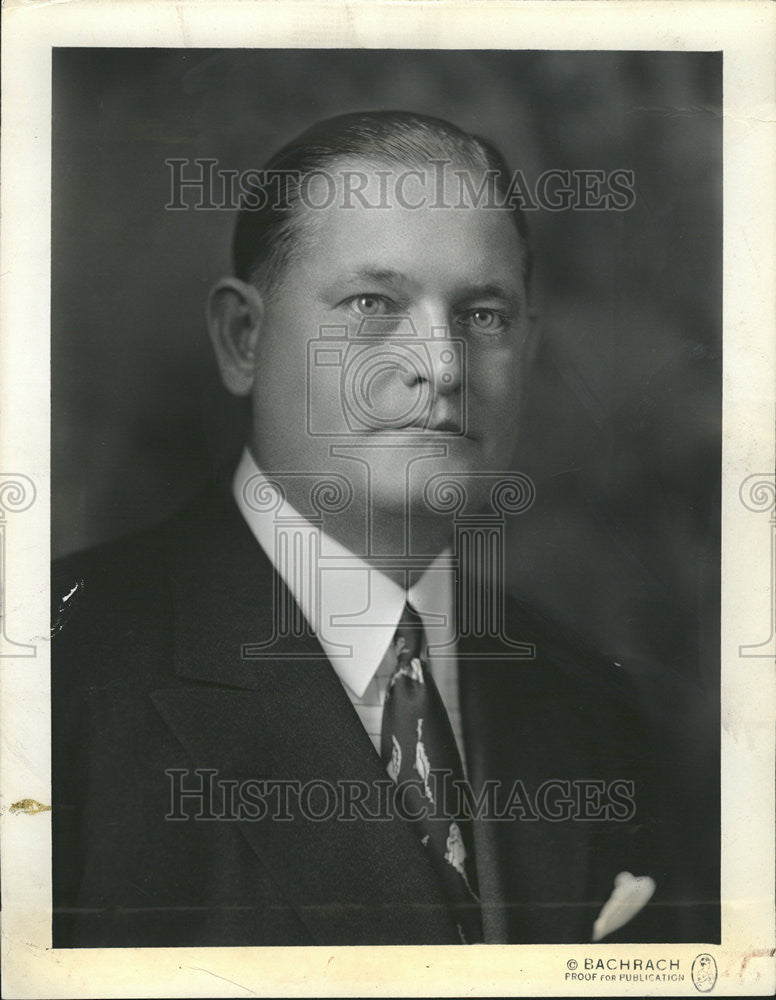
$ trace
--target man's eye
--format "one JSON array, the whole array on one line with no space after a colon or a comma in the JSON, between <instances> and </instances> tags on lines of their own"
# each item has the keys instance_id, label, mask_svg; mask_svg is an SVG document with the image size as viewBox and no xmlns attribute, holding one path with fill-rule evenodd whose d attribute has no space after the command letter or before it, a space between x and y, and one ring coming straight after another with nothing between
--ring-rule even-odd
<instances>
[{"instance_id":1,"label":"man's eye","mask_svg":"<svg viewBox=\"0 0 776 1000\"><path fill-rule=\"evenodd\" d=\"M496 310L487 308L470 309L459 317L459 321L476 332L490 334L502 333L507 324L507 317L502 313Z\"/></svg>"},{"instance_id":2,"label":"man's eye","mask_svg":"<svg viewBox=\"0 0 776 1000\"><path fill-rule=\"evenodd\" d=\"M367 316L386 315L396 311L393 303L383 296L375 294L364 294L355 296L346 301L347 305L360 316Z\"/></svg>"}]
</instances>

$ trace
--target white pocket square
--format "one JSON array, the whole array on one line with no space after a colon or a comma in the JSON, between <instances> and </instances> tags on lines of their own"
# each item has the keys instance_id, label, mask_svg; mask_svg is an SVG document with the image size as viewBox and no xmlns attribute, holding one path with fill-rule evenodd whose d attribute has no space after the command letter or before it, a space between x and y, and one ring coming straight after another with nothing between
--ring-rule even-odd
<instances>
[{"instance_id":1,"label":"white pocket square","mask_svg":"<svg viewBox=\"0 0 776 1000\"><path fill-rule=\"evenodd\" d=\"M629 872L621 872L615 878L613 891L594 923L592 941L597 942L625 925L648 903L656 889L656 881L649 876L635 876Z\"/></svg>"}]
</instances>

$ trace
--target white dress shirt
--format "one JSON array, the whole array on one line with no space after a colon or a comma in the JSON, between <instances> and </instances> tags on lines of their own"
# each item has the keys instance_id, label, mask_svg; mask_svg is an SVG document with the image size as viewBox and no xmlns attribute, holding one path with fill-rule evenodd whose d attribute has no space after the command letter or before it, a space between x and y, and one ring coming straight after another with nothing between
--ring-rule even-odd
<instances>
[{"instance_id":1,"label":"white dress shirt","mask_svg":"<svg viewBox=\"0 0 776 1000\"><path fill-rule=\"evenodd\" d=\"M238 507L257 540L290 591L335 670L378 753L380 748L382 713L388 681L395 666L391 643L407 600L422 618L428 644L428 664L444 703L465 766L457 683L452 566L448 549L438 555L415 584L407 591L301 516L262 474L248 449L244 450L233 480L233 493ZM276 503L263 503L260 511L245 498L254 494L257 481L263 482L262 500L274 495ZM294 558L278 558L276 548L282 543Z\"/></svg>"}]
</instances>

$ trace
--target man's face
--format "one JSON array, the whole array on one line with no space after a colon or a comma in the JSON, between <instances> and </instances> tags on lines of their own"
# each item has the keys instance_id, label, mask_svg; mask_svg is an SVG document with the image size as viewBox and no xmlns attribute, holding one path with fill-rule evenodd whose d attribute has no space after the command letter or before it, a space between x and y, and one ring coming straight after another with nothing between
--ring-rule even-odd
<instances>
[{"instance_id":1,"label":"man's face","mask_svg":"<svg viewBox=\"0 0 776 1000\"><path fill-rule=\"evenodd\" d=\"M285 268L277 288L265 298L265 312L255 355L252 448L264 471L340 472L352 482L357 495L363 492L367 467L371 484L371 501L376 511L402 513L406 502L419 510L424 483L435 473L455 474L507 470L515 449L519 408L531 337L520 237L505 212L484 208L444 209L403 207L388 195L389 208L371 208L340 195L324 210L300 209L307 214L294 258ZM365 189L370 205L378 202L378 192ZM326 202L325 192L318 198L312 188L310 201Z\"/></svg>"}]
</instances>

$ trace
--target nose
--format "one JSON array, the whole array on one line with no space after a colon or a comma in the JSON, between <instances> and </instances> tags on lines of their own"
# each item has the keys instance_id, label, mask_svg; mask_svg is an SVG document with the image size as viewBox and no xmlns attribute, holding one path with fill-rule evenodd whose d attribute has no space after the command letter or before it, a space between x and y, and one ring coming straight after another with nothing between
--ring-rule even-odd
<instances>
[{"instance_id":1,"label":"nose","mask_svg":"<svg viewBox=\"0 0 776 1000\"><path fill-rule=\"evenodd\" d=\"M402 379L409 386L427 382L434 396L443 396L458 392L461 387L463 372L463 360L462 353L464 346L461 340L453 337L448 315L439 305L418 312L412 319L417 345L418 364L406 368L402 373Z\"/></svg>"}]
</instances>

